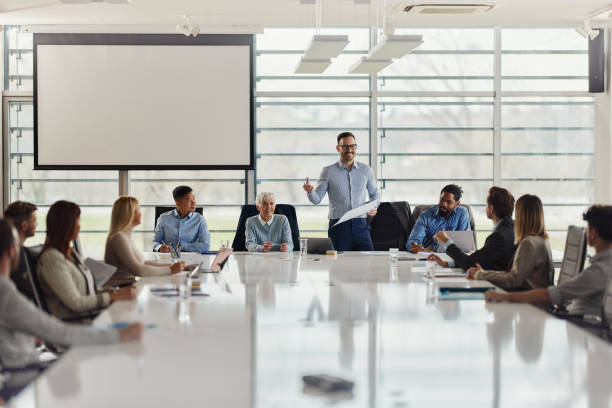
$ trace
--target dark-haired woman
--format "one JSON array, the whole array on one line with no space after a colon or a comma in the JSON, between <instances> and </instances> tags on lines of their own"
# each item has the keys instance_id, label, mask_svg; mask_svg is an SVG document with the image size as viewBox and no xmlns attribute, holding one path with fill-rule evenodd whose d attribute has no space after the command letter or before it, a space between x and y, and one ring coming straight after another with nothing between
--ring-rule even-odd
<instances>
[{"instance_id":1,"label":"dark-haired woman","mask_svg":"<svg viewBox=\"0 0 612 408\"><path fill-rule=\"evenodd\" d=\"M80 318L87 319L92 313L106 307L114 300L131 300L136 298L136 288L129 286L112 293L97 293L93 276L72 247L71 242L77 239L80 229L80 209L77 204L67 201L58 201L50 207L46 218L47 228L47 235L42 254L39 258L37 266L38 277L50 313L62 319L75 320Z\"/></svg>"}]
</instances>

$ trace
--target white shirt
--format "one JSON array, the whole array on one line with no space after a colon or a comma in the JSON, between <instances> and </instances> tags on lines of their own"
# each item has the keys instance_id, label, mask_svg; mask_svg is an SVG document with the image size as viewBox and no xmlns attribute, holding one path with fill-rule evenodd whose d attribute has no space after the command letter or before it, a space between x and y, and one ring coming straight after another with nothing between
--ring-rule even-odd
<instances>
[{"instance_id":1,"label":"white shirt","mask_svg":"<svg viewBox=\"0 0 612 408\"><path fill-rule=\"evenodd\" d=\"M260 213L258 216L258 219L261 225L264 226L266 224L268 224L268 226L271 226L274 219L274 215L273 214L269 221L264 221Z\"/></svg>"}]
</instances>

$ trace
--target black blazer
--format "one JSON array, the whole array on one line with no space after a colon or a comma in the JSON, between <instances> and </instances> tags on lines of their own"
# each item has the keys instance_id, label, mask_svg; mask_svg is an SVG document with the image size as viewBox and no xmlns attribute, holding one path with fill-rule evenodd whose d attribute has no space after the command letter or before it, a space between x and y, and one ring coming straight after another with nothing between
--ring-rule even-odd
<instances>
[{"instance_id":1,"label":"black blazer","mask_svg":"<svg viewBox=\"0 0 612 408\"><path fill-rule=\"evenodd\" d=\"M506 270L513 256L516 249L514 242L514 220L510 217L506 217L500 221L495 231L488 236L483 247L469 255L462 252L454 243L447 248L446 252L455 262L455 266L466 270L478 263L486 270Z\"/></svg>"}]
</instances>

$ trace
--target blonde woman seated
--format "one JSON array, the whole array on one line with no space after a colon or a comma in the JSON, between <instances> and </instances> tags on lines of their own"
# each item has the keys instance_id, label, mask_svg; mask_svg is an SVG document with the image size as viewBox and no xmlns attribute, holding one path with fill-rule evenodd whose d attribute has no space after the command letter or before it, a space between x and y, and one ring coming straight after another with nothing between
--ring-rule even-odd
<instances>
[{"instance_id":1,"label":"blonde woman seated","mask_svg":"<svg viewBox=\"0 0 612 408\"><path fill-rule=\"evenodd\" d=\"M110 229L106 243L104 262L117 267L117 270L109 282L111 286L135 280L135 276L153 276L168 275L181 272L185 265L182 261L171 264L145 260L142 253L133 245L132 232L135 227L141 224L142 215L137 199L129 196L121 196L115 202L112 209Z\"/></svg>"},{"instance_id":2,"label":"blonde woman seated","mask_svg":"<svg viewBox=\"0 0 612 408\"><path fill-rule=\"evenodd\" d=\"M286 216L279 214L274 214L275 208L275 199L273 193L263 192L257 196L256 202L256 206L260 214L256 216L251 217L246 220L246 239L245 243L248 251L253 252L283 251L284 252L293 250L293 245L290 226Z\"/></svg>"},{"instance_id":3,"label":"blonde woman seated","mask_svg":"<svg viewBox=\"0 0 612 408\"><path fill-rule=\"evenodd\" d=\"M37 272L42 291L50 313L59 318L72 320L80 319L84 322L93 316L91 314L109 305L112 300L135 300L137 292L134 287L129 286L112 293L100 293L96 291L93 275L71 246L71 242L77 239L80 231L80 208L76 203L65 201L58 201L51 206L46 216L47 234L45 244L37 264Z\"/></svg>"},{"instance_id":4,"label":"blonde woman seated","mask_svg":"<svg viewBox=\"0 0 612 408\"><path fill-rule=\"evenodd\" d=\"M537 196L527 194L518 199L515 206L515 242L518 246L509 270L505 271L484 270L479 264L468 270L468 278L486 280L503 289L512 289L525 290L548 287L552 283L553 265L551 251L547 233L545 227L543 209L541 201Z\"/></svg>"}]
</instances>

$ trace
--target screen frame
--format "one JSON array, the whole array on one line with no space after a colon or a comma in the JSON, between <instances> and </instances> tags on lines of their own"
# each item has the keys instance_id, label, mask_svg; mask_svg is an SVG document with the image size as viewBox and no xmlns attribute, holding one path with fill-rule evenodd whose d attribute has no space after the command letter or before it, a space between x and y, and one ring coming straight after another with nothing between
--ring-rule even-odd
<instances>
[{"instance_id":1,"label":"screen frame","mask_svg":"<svg viewBox=\"0 0 612 408\"><path fill-rule=\"evenodd\" d=\"M33 38L33 100L34 170L255 170L255 114L254 91L255 77L254 36L250 34L201 34L196 37L188 37L181 34L103 34L83 33L79 34L69 33L34 33ZM115 165L57 165L39 164L38 149L38 103L37 80L37 55L38 45L143 45L218 46L249 46L250 116L249 120L250 128L249 142L250 146L249 164L245 165Z\"/></svg>"}]
</instances>

